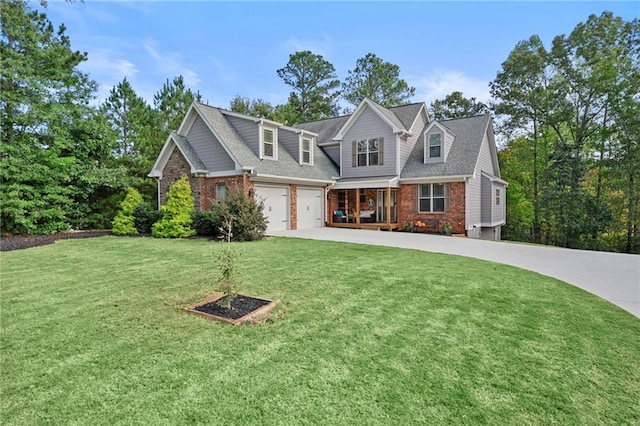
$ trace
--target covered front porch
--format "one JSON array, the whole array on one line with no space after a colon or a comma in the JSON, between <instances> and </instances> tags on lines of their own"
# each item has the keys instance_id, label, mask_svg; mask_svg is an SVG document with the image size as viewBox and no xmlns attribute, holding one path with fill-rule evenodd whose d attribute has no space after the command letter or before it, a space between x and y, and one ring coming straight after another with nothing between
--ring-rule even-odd
<instances>
[{"instance_id":1,"label":"covered front porch","mask_svg":"<svg viewBox=\"0 0 640 426\"><path fill-rule=\"evenodd\" d=\"M331 227L380 230L386 230L390 231L401 228L402 225L398 222L398 177L389 177L377 178L342 179L328 189L327 198L328 214L327 225Z\"/></svg>"}]
</instances>

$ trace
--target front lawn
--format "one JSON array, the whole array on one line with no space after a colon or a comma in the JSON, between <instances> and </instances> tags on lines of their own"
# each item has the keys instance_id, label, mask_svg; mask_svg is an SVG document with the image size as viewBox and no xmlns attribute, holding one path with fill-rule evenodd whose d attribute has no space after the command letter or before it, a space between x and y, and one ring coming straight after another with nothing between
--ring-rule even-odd
<instances>
[{"instance_id":1,"label":"front lawn","mask_svg":"<svg viewBox=\"0 0 640 426\"><path fill-rule=\"evenodd\" d=\"M0 254L1 292L1 370L0 419L2 424L285 424L568 424L640 424L640 321L623 310L565 283L527 271L473 259L390 248L282 238L242 244L241 268L244 294L282 300L267 323L253 327L211 322L181 309L213 292L216 273L214 252L223 244L200 240L168 240L106 237L93 239L61 241L53 245Z\"/></svg>"}]
</instances>

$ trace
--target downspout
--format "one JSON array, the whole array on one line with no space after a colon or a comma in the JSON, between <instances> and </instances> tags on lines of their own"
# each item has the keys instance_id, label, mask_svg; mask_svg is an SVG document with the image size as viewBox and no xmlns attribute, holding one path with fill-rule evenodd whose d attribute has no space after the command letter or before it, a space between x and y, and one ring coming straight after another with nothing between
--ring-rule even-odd
<instances>
[{"instance_id":1,"label":"downspout","mask_svg":"<svg viewBox=\"0 0 640 426\"><path fill-rule=\"evenodd\" d=\"M160 203L161 185L161 178L157 178L157 210L160 210Z\"/></svg>"},{"instance_id":2,"label":"downspout","mask_svg":"<svg viewBox=\"0 0 640 426\"><path fill-rule=\"evenodd\" d=\"M468 215L469 209L469 183L470 177L465 177L464 181L465 185L465 212L464 210L465 218L465 233L466 231L468 237L469 227L469 213Z\"/></svg>"}]
</instances>

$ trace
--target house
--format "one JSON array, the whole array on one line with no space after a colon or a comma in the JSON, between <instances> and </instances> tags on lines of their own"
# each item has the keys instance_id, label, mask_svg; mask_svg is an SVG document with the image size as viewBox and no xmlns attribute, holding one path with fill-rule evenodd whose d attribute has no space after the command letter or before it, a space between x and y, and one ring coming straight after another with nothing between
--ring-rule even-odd
<instances>
[{"instance_id":1,"label":"house","mask_svg":"<svg viewBox=\"0 0 640 426\"><path fill-rule=\"evenodd\" d=\"M270 120L253 117L198 103L191 105L178 131L169 135L149 176L158 178L158 202L163 205L170 185L184 173L188 173L197 209L208 210L212 201L223 199L230 185L238 186L250 197L258 197L264 201L264 213L269 222L268 231L328 226L393 230L403 228L406 223L420 223L426 230L439 231L444 224L449 224L453 233L477 238L500 239L501 229L505 222L505 191L507 183L501 179L491 117L487 115L441 121L430 120L424 102L386 108L365 98L351 115L288 126Z\"/></svg>"}]
</instances>

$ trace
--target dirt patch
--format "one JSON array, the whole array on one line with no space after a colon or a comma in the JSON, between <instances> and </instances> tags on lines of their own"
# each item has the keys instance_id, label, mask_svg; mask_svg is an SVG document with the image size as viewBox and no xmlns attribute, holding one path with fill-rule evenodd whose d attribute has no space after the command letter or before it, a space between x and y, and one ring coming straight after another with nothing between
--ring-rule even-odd
<instances>
[{"instance_id":1,"label":"dirt patch","mask_svg":"<svg viewBox=\"0 0 640 426\"><path fill-rule=\"evenodd\" d=\"M71 231L50 235L0 235L0 251L9 251L23 249L51 244L58 240L63 239L90 238L108 235L112 235L111 230L88 230L84 231Z\"/></svg>"}]
</instances>

